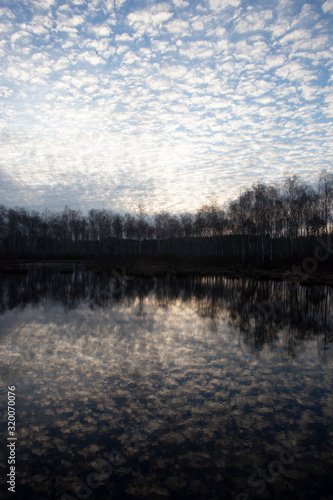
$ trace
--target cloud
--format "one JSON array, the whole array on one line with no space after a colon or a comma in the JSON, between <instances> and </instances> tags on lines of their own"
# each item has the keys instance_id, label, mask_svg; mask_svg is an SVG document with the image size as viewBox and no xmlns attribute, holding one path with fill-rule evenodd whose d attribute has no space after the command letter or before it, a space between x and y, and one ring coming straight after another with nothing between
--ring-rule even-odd
<instances>
[{"instance_id":1,"label":"cloud","mask_svg":"<svg viewBox=\"0 0 333 500\"><path fill-rule=\"evenodd\" d=\"M172 1L175 6L175 7L182 8L186 7L190 5L189 1L183 0L172 0Z\"/></svg>"},{"instance_id":2,"label":"cloud","mask_svg":"<svg viewBox=\"0 0 333 500\"><path fill-rule=\"evenodd\" d=\"M80 15L73 15L72 17L68 17L62 14L58 15L58 24L64 26L72 27L76 27L82 25L85 21L85 20L84 16Z\"/></svg>"},{"instance_id":3,"label":"cloud","mask_svg":"<svg viewBox=\"0 0 333 500\"><path fill-rule=\"evenodd\" d=\"M206 41L200 42L191 42L184 44L179 47L179 53L184 56L190 59L200 58L203 59L211 58L214 53L214 44Z\"/></svg>"},{"instance_id":4,"label":"cloud","mask_svg":"<svg viewBox=\"0 0 333 500\"><path fill-rule=\"evenodd\" d=\"M28 81L30 80L30 76L29 72L23 70L13 65L14 66L9 66L6 71L6 75L9 80L18 81Z\"/></svg>"},{"instance_id":5,"label":"cloud","mask_svg":"<svg viewBox=\"0 0 333 500\"><path fill-rule=\"evenodd\" d=\"M120 9L120 8L124 6L124 4L128 1L126 0L115 0L116 8Z\"/></svg>"},{"instance_id":6,"label":"cloud","mask_svg":"<svg viewBox=\"0 0 333 500\"><path fill-rule=\"evenodd\" d=\"M266 26L268 21L272 20L273 14L271 10L263 10L260 12L251 12L246 15L238 20L237 27L237 31L241 33L247 33L253 31L262 31Z\"/></svg>"},{"instance_id":7,"label":"cloud","mask_svg":"<svg viewBox=\"0 0 333 500\"><path fill-rule=\"evenodd\" d=\"M99 24L101 25L95 24L90 24L88 28L88 31L92 33L94 35L98 37L108 37L111 33L111 28L109 25L105 24Z\"/></svg>"},{"instance_id":8,"label":"cloud","mask_svg":"<svg viewBox=\"0 0 333 500\"><path fill-rule=\"evenodd\" d=\"M193 30L197 30L200 31L204 29L204 25L203 21L199 19L196 19L192 21L191 26Z\"/></svg>"},{"instance_id":9,"label":"cloud","mask_svg":"<svg viewBox=\"0 0 333 500\"><path fill-rule=\"evenodd\" d=\"M26 2L28 6L29 4L35 10L48 10L53 6L55 5L56 1L57 0L25 0L25 4Z\"/></svg>"},{"instance_id":10,"label":"cloud","mask_svg":"<svg viewBox=\"0 0 333 500\"><path fill-rule=\"evenodd\" d=\"M79 60L88 62L89 63L94 66L103 63L105 63L104 59L97 55L96 53L92 52L85 51L85 52L79 54L78 59L79 57Z\"/></svg>"},{"instance_id":11,"label":"cloud","mask_svg":"<svg viewBox=\"0 0 333 500\"><path fill-rule=\"evenodd\" d=\"M310 71L304 68L300 63L296 62L289 62L278 68L275 72L275 74L285 79L293 80L312 81L313 77Z\"/></svg>"},{"instance_id":12,"label":"cloud","mask_svg":"<svg viewBox=\"0 0 333 500\"><path fill-rule=\"evenodd\" d=\"M169 5L164 3L152 6L150 9L144 9L129 13L127 17L128 24L133 28L137 36L142 36L145 31L152 34L157 34L156 28L161 26L173 16L173 13L169 11Z\"/></svg>"},{"instance_id":13,"label":"cloud","mask_svg":"<svg viewBox=\"0 0 333 500\"><path fill-rule=\"evenodd\" d=\"M3 35L0 44L2 82L0 91L3 103L1 123L3 172L9 175L13 172L27 199L43 208L45 202L61 207L65 200L84 208L85 204L106 206L109 192L115 208L131 210L137 197L149 199L151 208L169 207L176 211L193 209L206 200L209 193L216 192L221 201L256 180L255 175L268 182L287 166L297 173L317 171L330 166L333 156L329 138L332 131L331 72L332 38L327 15L316 5L298 7L283 0L268 8L253 2L249 6L237 1L213 1L194 5L186 2L149 2L140 6L128 2L101 1L61 3L56 1L47 10L30 1L24 4L30 14L10 7L1 10ZM3 194L5 203L20 201L13 187ZM125 178L127 189L119 189ZM197 193L189 199L187 192Z\"/></svg>"},{"instance_id":14,"label":"cloud","mask_svg":"<svg viewBox=\"0 0 333 500\"><path fill-rule=\"evenodd\" d=\"M322 4L322 9L325 13L330 12L332 12L333 14L333 0L328 0Z\"/></svg>"},{"instance_id":15,"label":"cloud","mask_svg":"<svg viewBox=\"0 0 333 500\"><path fill-rule=\"evenodd\" d=\"M66 68L70 63L69 59L66 57L62 56L53 63L52 67L54 71L60 71Z\"/></svg>"},{"instance_id":16,"label":"cloud","mask_svg":"<svg viewBox=\"0 0 333 500\"><path fill-rule=\"evenodd\" d=\"M267 56L265 63L265 69L269 71L270 69L282 66L284 63L286 59L287 58L283 55L271 55Z\"/></svg>"},{"instance_id":17,"label":"cloud","mask_svg":"<svg viewBox=\"0 0 333 500\"><path fill-rule=\"evenodd\" d=\"M171 78L180 78L184 76L187 72L187 68L186 66L176 65L163 65L159 68L161 73L166 75Z\"/></svg>"},{"instance_id":18,"label":"cloud","mask_svg":"<svg viewBox=\"0 0 333 500\"><path fill-rule=\"evenodd\" d=\"M18 41L22 39L22 38L27 40L27 39L30 35L30 33L26 31L22 30L18 31L16 31L16 32L12 34L10 40L12 44L14 44Z\"/></svg>"},{"instance_id":19,"label":"cloud","mask_svg":"<svg viewBox=\"0 0 333 500\"><path fill-rule=\"evenodd\" d=\"M209 0L209 6L214 12L226 9L228 7L237 7L241 4L241 0Z\"/></svg>"},{"instance_id":20,"label":"cloud","mask_svg":"<svg viewBox=\"0 0 333 500\"><path fill-rule=\"evenodd\" d=\"M182 33L183 36L186 36L188 34L189 24L188 22L183 20L178 19L174 19L176 20L171 21L166 24L166 28L168 32L174 34L178 34Z\"/></svg>"},{"instance_id":21,"label":"cloud","mask_svg":"<svg viewBox=\"0 0 333 500\"><path fill-rule=\"evenodd\" d=\"M15 14L8 8L0 8L0 18L15 19Z\"/></svg>"}]
</instances>

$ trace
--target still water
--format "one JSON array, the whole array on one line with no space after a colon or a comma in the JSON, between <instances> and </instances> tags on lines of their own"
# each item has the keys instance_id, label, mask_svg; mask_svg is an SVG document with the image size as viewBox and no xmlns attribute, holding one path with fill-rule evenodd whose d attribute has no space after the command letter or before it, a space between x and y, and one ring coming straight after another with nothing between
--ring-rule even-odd
<instances>
[{"instance_id":1,"label":"still water","mask_svg":"<svg viewBox=\"0 0 333 500\"><path fill-rule=\"evenodd\" d=\"M108 274L98 275L77 264L72 274L62 273L63 265L33 265L26 276L1 275L0 293L1 459L0 498L31 499L51 499L207 499L296 499L333 500L333 455L332 347L326 347L333 340L332 288L291 286L284 283L215 277L180 279L170 275L160 279L144 279ZM8 492L7 386L16 386L15 494Z\"/></svg>"}]
</instances>

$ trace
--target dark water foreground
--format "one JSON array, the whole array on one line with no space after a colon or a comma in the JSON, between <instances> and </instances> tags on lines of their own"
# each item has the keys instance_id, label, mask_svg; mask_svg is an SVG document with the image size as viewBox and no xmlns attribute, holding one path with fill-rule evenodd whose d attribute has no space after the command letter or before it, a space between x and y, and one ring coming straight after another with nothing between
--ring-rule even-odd
<instances>
[{"instance_id":1,"label":"dark water foreground","mask_svg":"<svg viewBox=\"0 0 333 500\"><path fill-rule=\"evenodd\" d=\"M1 470L0 498L31 499L199 499L294 499L333 500L333 408L332 385L333 360L331 343L333 328L332 310L333 288L321 286L304 287L269 281L259 282L251 279L203 278L181 279L170 276L163 279L137 279L94 274L77 265L74 273L61 273L58 265L36 266L24 275L2 275L0 284ZM15 386L16 406L15 455L16 493L8 492L7 386Z\"/></svg>"}]
</instances>

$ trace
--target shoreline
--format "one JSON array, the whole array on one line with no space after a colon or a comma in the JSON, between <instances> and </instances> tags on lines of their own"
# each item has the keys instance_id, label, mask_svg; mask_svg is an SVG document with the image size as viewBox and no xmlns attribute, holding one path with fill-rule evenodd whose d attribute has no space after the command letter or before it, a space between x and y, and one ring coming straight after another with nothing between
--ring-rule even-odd
<instances>
[{"instance_id":1,"label":"shoreline","mask_svg":"<svg viewBox=\"0 0 333 500\"><path fill-rule=\"evenodd\" d=\"M299 263L277 264L270 266L260 266L252 264L226 263L220 263L215 260L201 260L189 259L185 260L175 259L147 259L120 258L112 260L84 259L54 259L36 260L30 259L0 260L0 270L1 274L23 275L29 272L27 265L37 264L41 265L56 264L63 267L59 270L64 274L72 274L74 270L73 265L78 264L85 265L86 269L92 271L97 274L110 273L114 275L133 276L146 279L153 278L162 278L169 275L184 279L188 277L222 276L232 279L238 279L247 277L252 279L291 282L296 282L306 286L322 285L333 286L333 268L332 263L322 263L315 272L303 272Z\"/></svg>"}]
</instances>

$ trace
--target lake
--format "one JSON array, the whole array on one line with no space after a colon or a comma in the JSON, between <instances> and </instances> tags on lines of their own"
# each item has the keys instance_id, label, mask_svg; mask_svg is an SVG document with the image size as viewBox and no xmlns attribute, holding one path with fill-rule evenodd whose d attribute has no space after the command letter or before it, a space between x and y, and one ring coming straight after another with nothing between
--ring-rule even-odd
<instances>
[{"instance_id":1,"label":"lake","mask_svg":"<svg viewBox=\"0 0 333 500\"><path fill-rule=\"evenodd\" d=\"M78 264L67 269L64 264L35 265L24 275L1 274L0 292L1 394L1 498L30 499L129 499L287 499L333 500L333 445L332 348L333 324L332 312L333 288L320 286L305 287L278 282L243 279L234 280L212 276L181 279L171 275L158 279L133 278L118 274L97 274ZM8 491L9 456L7 418L7 386L15 386L15 495Z\"/></svg>"}]
</instances>

